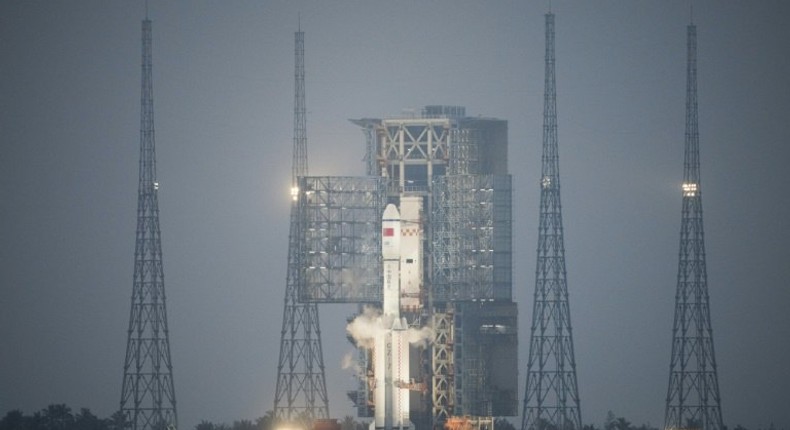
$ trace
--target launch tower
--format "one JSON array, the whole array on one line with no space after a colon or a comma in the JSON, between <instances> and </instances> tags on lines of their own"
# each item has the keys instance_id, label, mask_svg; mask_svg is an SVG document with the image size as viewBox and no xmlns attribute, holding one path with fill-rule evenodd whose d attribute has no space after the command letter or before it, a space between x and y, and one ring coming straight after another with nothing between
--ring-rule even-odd
<instances>
[{"instance_id":1,"label":"launch tower","mask_svg":"<svg viewBox=\"0 0 790 430\"><path fill-rule=\"evenodd\" d=\"M707 280L700 173L697 88L696 37L696 26L692 24L687 27L687 74L684 176L682 187L682 216L680 236L680 247L669 383L666 400L665 429L723 430L723 426L715 355L713 341Z\"/></svg>"},{"instance_id":2,"label":"launch tower","mask_svg":"<svg viewBox=\"0 0 790 430\"><path fill-rule=\"evenodd\" d=\"M152 23L147 17L142 22L142 69L141 128L137 220L133 284L120 407L132 430L147 430L177 427L176 401L174 388L166 309L158 199L159 184L156 179L156 173L152 73Z\"/></svg>"},{"instance_id":3,"label":"launch tower","mask_svg":"<svg viewBox=\"0 0 790 430\"><path fill-rule=\"evenodd\" d=\"M558 151L556 101L554 31L554 15L549 12L546 16L546 47L542 169L540 183L540 208L536 276L533 313L521 430L542 430L547 429L578 430L582 428L571 325L567 283L563 227L560 194L559 156Z\"/></svg>"},{"instance_id":4,"label":"launch tower","mask_svg":"<svg viewBox=\"0 0 790 430\"><path fill-rule=\"evenodd\" d=\"M299 176L296 197L297 225L292 227L299 239L291 244L303 250L298 265L297 300L303 303L357 303L365 309L349 319L348 333L359 351L360 386L348 393L360 417L372 417L375 429L407 428L426 429L447 424L468 424L489 429L494 416L517 415L517 309L512 299L511 178L507 171L507 122L499 119L466 116L463 106L426 106L419 115L383 119L373 118L353 120L366 134L365 155L367 176L317 177ZM382 246L388 244L389 254L383 255ZM397 236L397 245L388 242Z\"/></svg>"}]
</instances>

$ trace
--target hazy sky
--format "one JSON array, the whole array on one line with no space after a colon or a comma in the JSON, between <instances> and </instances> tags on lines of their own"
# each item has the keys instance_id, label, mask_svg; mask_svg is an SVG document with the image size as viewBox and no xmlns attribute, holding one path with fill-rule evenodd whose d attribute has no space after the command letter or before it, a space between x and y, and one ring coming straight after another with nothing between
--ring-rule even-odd
<instances>
[{"instance_id":1,"label":"hazy sky","mask_svg":"<svg viewBox=\"0 0 790 430\"><path fill-rule=\"evenodd\" d=\"M262 416L273 404L286 265L293 105L293 36L300 12L306 43L309 168L313 175L362 175L363 134L346 119L393 115L428 104L465 104L468 113L509 120L510 169L514 176L514 293L520 309L520 396L523 391L533 293L539 190L546 1L152 1L155 117L160 204L170 337L181 428L190 429L202 419L220 422ZM0 1L0 414L17 407L30 414L54 402L108 416L118 409L132 284L139 141L141 1ZM555 1L559 135L569 287L583 422L600 425L609 409L634 422L662 426L668 377L680 223L684 123L687 1ZM790 2L696 1L693 19L698 26L701 157L710 297L724 420L728 426L790 426L790 287L790 149ZM320 308L331 415L341 417L352 412L344 392L356 386L352 374L341 369L341 358L353 349L344 336L345 319L355 307L326 304Z\"/></svg>"}]
</instances>

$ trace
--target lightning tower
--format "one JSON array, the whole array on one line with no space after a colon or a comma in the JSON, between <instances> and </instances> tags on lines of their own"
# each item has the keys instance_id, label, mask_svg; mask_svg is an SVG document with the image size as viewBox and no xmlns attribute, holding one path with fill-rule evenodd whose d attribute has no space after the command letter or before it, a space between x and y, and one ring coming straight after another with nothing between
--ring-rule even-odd
<instances>
[{"instance_id":1,"label":"lightning tower","mask_svg":"<svg viewBox=\"0 0 790 430\"><path fill-rule=\"evenodd\" d=\"M152 73L152 23L147 16L142 22L142 70L141 125L137 220L133 287L120 407L132 430L177 428L176 400L174 388L166 309L159 214L155 148Z\"/></svg>"},{"instance_id":2,"label":"lightning tower","mask_svg":"<svg viewBox=\"0 0 790 430\"><path fill-rule=\"evenodd\" d=\"M684 178L682 186L682 215L678 272L669 383L666 400L665 429L680 429L723 430L718 381L711 323L707 280L700 173L698 117L696 48L696 27L692 22L687 29L687 70Z\"/></svg>"},{"instance_id":3,"label":"lightning tower","mask_svg":"<svg viewBox=\"0 0 790 430\"><path fill-rule=\"evenodd\" d=\"M561 207L556 105L554 36L554 15L550 11L545 17L546 23L545 82L542 166L538 248L533 315L523 411L522 416L522 430L581 430L581 420L568 297Z\"/></svg>"},{"instance_id":4,"label":"lightning tower","mask_svg":"<svg viewBox=\"0 0 790 430\"><path fill-rule=\"evenodd\" d=\"M295 33L295 90L292 187L293 198L290 215L289 246L286 286L274 410L277 421L297 423L303 428L309 428L315 419L329 418L327 393L317 304L299 301L299 285L304 282L300 268L302 263L304 244L299 240L302 226L297 199L298 191L298 178L307 176L305 80L304 57L304 33L300 30Z\"/></svg>"}]
</instances>

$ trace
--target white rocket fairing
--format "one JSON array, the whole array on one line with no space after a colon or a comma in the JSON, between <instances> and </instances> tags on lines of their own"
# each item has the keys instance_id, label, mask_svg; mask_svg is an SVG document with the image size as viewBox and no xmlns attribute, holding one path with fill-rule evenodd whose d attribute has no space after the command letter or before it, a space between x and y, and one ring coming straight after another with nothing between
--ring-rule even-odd
<instances>
[{"instance_id":1,"label":"white rocket fairing","mask_svg":"<svg viewBox=\"0 0 790 430\"><path fill-rule=\"evenodd\" d=\"M385 334L376 338L374 347L375 379L374 397L375 405L375 419L370 425L371 430L414 429L409 419L409 390L405 387L409 380L409 345L406 334L408 326L406 320L400 317L401 277L401 222L400 213L394 204L388 204L383 214L382 231L383 283L383 297L381 323L385 329Z\"/></svg>"}]
</instances>

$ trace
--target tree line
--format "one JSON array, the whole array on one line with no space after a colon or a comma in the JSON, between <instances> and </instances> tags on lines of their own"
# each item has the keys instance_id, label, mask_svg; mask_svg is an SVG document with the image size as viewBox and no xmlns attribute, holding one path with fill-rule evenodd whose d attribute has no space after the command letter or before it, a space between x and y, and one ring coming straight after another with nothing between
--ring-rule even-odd
<instances>
[{"instance_id":1,"label":"tree line","mask_svg":"<svg viewBox=\"0 0 790 430\"><path fill-rule=\"evenodd\" d=\"M75 413L65 404L54 404L30 415L26 415L21 411L17 409L7 412L0 422L0 430L124 430L126 426L126 420L124 414L119 411L108 418L99 418L86 408L81 408L79 412Z\"/></svg>"},{"instance_id":2,"label":"tree line","mask_svg":"<svg viewBox=\"0 0 790 430\"><path fill-rule=\"evenodd\" d=\"M102 418L95 415L87 408L82 408L76 413L65 404L53 404L29 416L17 409L9 411L0 421L0 430L129 430L129 425L124 414L120 411L113 413L110 417ZM222 423L214 423L204 419L196 425L194 430L275 430L275 415L270 409L265 415L254 420L243 419L234 421L230 424ZM613 412L609 411L601 428L593 424L584 425L581 430L660 430L649 424L634 425L624 417L617 417ZM342 430L368 430L368 424L354 419L352 416L346 416L339 421ZM506 419L502 418L496 418L494 426L495 430L516 430L516 426ZM767 427L755 427L749 429L739 424L733 430L782 430L771 424ZM548 428L544 430L553 430Z\"/></svg>"}]
</instances>

